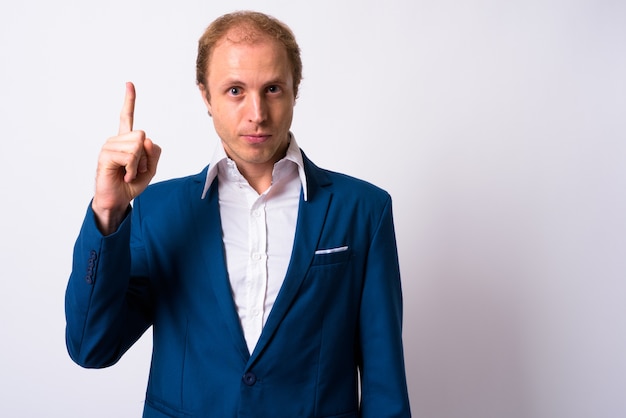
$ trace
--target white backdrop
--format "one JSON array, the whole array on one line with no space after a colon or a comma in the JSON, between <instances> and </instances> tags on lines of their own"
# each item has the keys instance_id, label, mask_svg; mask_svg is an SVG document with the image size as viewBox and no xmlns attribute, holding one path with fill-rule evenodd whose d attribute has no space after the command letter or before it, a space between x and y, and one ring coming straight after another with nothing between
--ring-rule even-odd
<instances>
[{"instance_id":1,"label":"white backdrop","mask_svg":"<svg viewBox=\"0 0 626 418\"><path fill-rule=\"evenodd\" d=\"M388 190L393 197L405 299L405 345L410 394L414 416L424 418L616 418L626 415L626 3L620 0L522 0L250 1L122 1L34 0L0 5L0 183L2 200L0 250L0 417L137 417L141 414L151 347L148 334L115 366L105 370L82 370L65 354L63 301L73 243L92 192L97 153L104 140L115 133L126 80L135 81L138 93L136 125L164 148L157 180L196 172L207 163L217 140L193 81L197 38L212 19L231 10L253 8L273 14L293 27L303 51L304 77L293 128L301 146L318 165L364 178Z\"/></svg>"}]
</instances>

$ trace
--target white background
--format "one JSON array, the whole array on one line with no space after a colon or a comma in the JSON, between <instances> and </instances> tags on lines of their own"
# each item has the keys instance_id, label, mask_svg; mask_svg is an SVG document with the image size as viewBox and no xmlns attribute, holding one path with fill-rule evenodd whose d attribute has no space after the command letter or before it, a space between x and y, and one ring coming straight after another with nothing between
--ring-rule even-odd
<instances>
[{"instance_id":1,"label":"white background","mask_svg":"<svg viewBox=\"0 0 626 418\"><path fill-rule=\"evenodd\" d=\"M92 192L97 154L104 140L115 133L126 80L135 81L138 90L136 125L164 148L157 180L199 172L209 159L217 140L193 80L197 38L212 19L231 10L253 8L272 14L291 25L303 49L304 73L293 129L302 148L318 165L364 178L388 190L393 197L405 299L405 350L410 394L415 418L618 418L626 415L626 2L619 0L513 0L237 1L121 1L4 1L0 9L0 184L2 208L0 224L0 417L138 417L141 413L151 349L149 334L139 341L116 366L105 370L83 370L70 361L64 346L64 292L71 265L71 250Z\"/></svg>"}]
</instances>

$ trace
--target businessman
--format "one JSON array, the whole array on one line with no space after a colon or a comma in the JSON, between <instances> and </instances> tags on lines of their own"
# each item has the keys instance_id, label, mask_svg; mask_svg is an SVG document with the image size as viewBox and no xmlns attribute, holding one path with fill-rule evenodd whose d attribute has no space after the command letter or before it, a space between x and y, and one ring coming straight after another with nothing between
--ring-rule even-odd
<instances>
[{"instance_id":1,"label":"businessman","mask_svg":"<svg viewBox=\"0 0 626 418\"><path fill-rule=\"evenodd\" d=\"M390 195L367 182L316 167L300 148L290 128L302 70L299 48L290 29L276 18L255 12L234 12L215 20L200 38L196 68L199 91L221 141L207 167L198 174L149 185L155 173L161 149L133 124L136 92L132 83L127 83L118 134L106 141L99 155L94 194L75 245L72 270L66 293L67 347L72 360L86 368L112 366L149 327L153 326L153 352L143 417L285 417L410 417L402 344L402 295Z\"/></svg>"}]
</instances>

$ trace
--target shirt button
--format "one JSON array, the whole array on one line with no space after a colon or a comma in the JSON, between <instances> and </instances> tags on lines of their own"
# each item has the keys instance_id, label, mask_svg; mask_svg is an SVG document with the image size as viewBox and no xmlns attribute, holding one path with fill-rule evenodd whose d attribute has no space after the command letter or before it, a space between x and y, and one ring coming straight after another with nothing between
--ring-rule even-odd
<instances>
[{"instance_id":1,"label":"shirt button","mask_svg":"<svg viewBox=\"0 0 626 418\"><path fill-rule=\"evenodd\" d=\"M253 212L253 216L258 217L262 216L261 215L261 212L258 210L254 210Z\"/></svg>"},{"instance_id":2,"label":"shirt button","mask_svg":"<svg viewBox=\"0 0 626 418\"><path fill-rule=\"evenodd\" d=\"M257 379L256 375L254 373L250 372L247 373L243 375L243 382L248 386L252 386L256 383Z\"/></svg>"},{"instance_id":3,"label":"shirt button","mask_svg":"<svg viewBox=\"0 0 626 418\"><path fill-rule=\"evenodd\" d=\"M253 259L257 261L261 259L261 255L258 253L254 253L252 256Z\"/></svg>"}]
</instances>

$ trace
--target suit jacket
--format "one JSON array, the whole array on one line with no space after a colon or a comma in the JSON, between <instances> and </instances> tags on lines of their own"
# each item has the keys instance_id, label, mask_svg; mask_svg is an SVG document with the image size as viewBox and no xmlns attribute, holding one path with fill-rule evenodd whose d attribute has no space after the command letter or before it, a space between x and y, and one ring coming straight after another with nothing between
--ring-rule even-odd
<instances>
[{"instance_id":1,"label":"suit jacket","mask_svg":"<svg viewBox=\"0 0 626 418\"><path fill-rule=\"evenodd\" d=\"M410 416L402 346L402 295L390 195L369 183L318 168L304 155L308 187L308 200L301 197L292 256L283 284L253 354L248 352L230 289L223 246L216 180L205 199L200 199L207 169L196 175L151 185L134 201L132 210L116 233L103 238L95 224L93 213L89 208L74 249L73 267L66 292L66 337L68 352L74 361L87 369L112 366L149 326L153 326L153 352L143 417L271 417L366 417L377 418Z\"/></svg>"}]
</instances>

